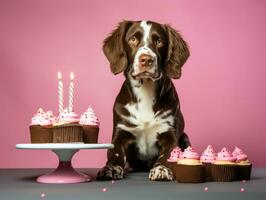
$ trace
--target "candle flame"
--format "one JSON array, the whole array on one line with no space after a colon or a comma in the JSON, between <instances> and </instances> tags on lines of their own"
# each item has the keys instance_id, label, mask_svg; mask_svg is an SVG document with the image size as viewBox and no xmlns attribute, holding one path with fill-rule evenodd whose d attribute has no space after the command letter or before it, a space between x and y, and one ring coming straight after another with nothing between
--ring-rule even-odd
<instances>
[{"instance_id":1,"label":"candle flame","mask_svg":"<svg viewBox=\"0 0 266 200\"><path fill-rule=\"evenodd\" d=\"M60 72L58 72L58 79L62 79L62 76Z\"/></svg>"},{"instance_id":2,"label":"candle flame","mask_svg":"<svg viewBox=\"0 0 266 200\"><path fill-rule=\"evenodd\" d=\"M74 73L72 72L71 71L70 76L71 81L74 80Z\"/></svg>"}]
</instances>

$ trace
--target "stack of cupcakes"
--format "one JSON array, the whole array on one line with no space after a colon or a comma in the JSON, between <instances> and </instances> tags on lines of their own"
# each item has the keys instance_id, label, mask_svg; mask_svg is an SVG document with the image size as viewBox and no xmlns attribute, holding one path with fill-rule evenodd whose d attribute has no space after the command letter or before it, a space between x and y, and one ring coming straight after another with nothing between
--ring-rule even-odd
<instances>
[{"instance_id":1,"label":"stack of cupcakes","mask_svg":"<svg viewBox=\"0 0 266 200\"><path fill-rule=\"evenodd\" d=\"M236 147L232 154L225 146L221 151L216 154L212 145L208 145L206 149L203 152L201 156L191 147L189 147L182 152L179 147L174 148L171 153L169 158L167 161L167 165L173 172L177 181L183 183L198 183L206 181L229 182L237 180L250 180L252 165L247 156L240 148Z\"/></svg>"},{"instance_id":2,"label":"stack of cupcakes","mask_svg":"<svg viewBox=\"0 0 266 200\"><path fill-rule=\"evenodd\" d=\"M50 111L45 112L40 108L37 113L32 118L30 126L31 143L97 143L99 130L99 121L94 112L90 105L84 114L80 117L74 112L68 108L64 109L64 110L57 118L52 115L54 114Z\"/></svg>"}]
</instances>

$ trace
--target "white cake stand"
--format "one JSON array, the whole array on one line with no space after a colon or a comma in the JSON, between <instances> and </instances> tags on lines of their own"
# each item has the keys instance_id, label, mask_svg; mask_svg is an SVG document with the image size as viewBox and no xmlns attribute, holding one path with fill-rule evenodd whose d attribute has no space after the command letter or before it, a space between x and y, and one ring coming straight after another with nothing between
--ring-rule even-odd
<instances>
[{"instance_id":1,"label":"white cake stand","mask_svg":"<svg viewBox=\"0 0 266 200\"><path fill-rule=\"evenodd\" d=\"M57 156L59 160L59 164L58 167L51 172L47 174L41 176L37 178L37 182L44 183L54 183L58 184L67 183L78 183L91 181L91 178L89 176L77 171L77 170L72 167L71 160L74 154L80 150L81 149L109 149L114 147L114 145L112 144L95 144L73 143L43 143L41 144L17 144L16 147L18 149L28 149L35 150L33 149L44 150L52 150Z\"/></svg>"}]
</instances>

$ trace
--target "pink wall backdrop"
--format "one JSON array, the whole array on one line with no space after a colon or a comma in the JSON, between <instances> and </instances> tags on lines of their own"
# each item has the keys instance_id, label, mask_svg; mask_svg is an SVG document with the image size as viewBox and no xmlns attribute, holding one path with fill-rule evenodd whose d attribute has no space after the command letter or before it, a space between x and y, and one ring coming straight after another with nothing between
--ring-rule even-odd
<instances>
[{"instance_id":1,"label":"pink wall backdrop","mask_svg":"<svg viewBox=\"0 0 266 200\"><path fill-rule=\"evenodd\" d=\"M61 71L66 78L72 70L76 75L75 86L74 110L80 114L91 104L101 120L99 143L110 143L112 131L112 105L124 79L123 75L113 76L110 71L109 65L101 50L102 41L116 25L120 21L124 19L131 20L147 19L170 24L180 31L191 47L191 56L183 69L182 79L174 81L181 101L181 105L186 122L186 131L190 136L193 144L198 151L202 151L208 144L212 144L219 151L224 145L232 149L237 145L246 151L254 165L258 167L266 167L265 148L266 134L266 68L265 64L266 52L266 3L262 0L234 0L201 0L160 0L156 1L128 0L113 1L99 0L95 1L67 0L0 0L0 88L1 93L0 164L0 168L45 167L54 167L57 162L56 157L49 151L15 150L15 143L29 143L29 125L32 115L40 107L53 110L57 114L57 72ZM82 150L74 157L74 165L78 167L99 167L105 164L106 158L106 150ZM67 79L64 86L68 86Z\"/></svg>"}]
</instances>

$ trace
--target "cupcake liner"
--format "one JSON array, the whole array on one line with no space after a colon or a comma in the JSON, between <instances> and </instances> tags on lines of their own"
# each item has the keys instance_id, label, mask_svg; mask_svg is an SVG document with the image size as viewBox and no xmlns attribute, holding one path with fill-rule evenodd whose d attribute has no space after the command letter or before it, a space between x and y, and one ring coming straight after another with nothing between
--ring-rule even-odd
<instances>
[{"instance_id":1,"label":"cupcake liner","mask_svg":"<svg viewBox=\"0 0 266 200\"><path fill-rule=\"evenodd\" d=\"M84 143L97 143L98 139L99 127L95 126L85 125L82 126L83 130L83 139Z\"/></svg>"},{"instance_id":2,"label":"cupcake liner","mask_svg":"<svg viewBox=\"0 0 266 200\"><path fill-rule=\"evenodd\" d=\"M175 175L177 163L177 161L171 161L173 162L166 161L165 164L166 167L172 170L173 174Z\"/></svg>"},{"instance_id":3,"label":"cupcake liner","mask_svg":"<svg viewBox=\"0 0 266 200\"><path fill-rule=\"evenodd\" d=\"M30 128L30 133L31 143L52 143L52 134L53 136L52 129L54 128L46 126L48 127L38 125L31 125Z\"/></svg>"},{"instance_id":4,"label":"cupcake liner","mask_svg":"<svg viewBox=\"0 0 266 200\"><path fill-rule=\"evenodd\" d=\"M83 130L81 126L76 124L66 124L68 125L63 124L65 125L55 126L53 129L53 143L66 143L79 142L83 142Z\"/></svg>"},{"instance_id":5,"label":"cupcake liner","mask_svg":"<svg viewBox=\"0 0 266 200\"><path fill-rule=\"evenodd\" d=\"M176 164L177 166L177 161L166 161L165 165L167 165L165 166L171 169L175 169Z\"/></svg>"},{"instance_id":6,"label":"cupcake liner","mask_svg":"<svg viewBox=\"0 0 266 200\"><path fill-rule=\"evenodd\" d=\"M187 165L177 164L174 173L177 181L181 183L201 183L205 181L205 166L201 165Z\"/></svg>"},{"instance_id":7,"label":"cupcake liner","mask_svg":"<svg viewBox=\"0 0 266 200\"><path fill-rule=\"evenodd\" d=\"M209 163L202 163L205 167L205 177L206 181L211 181L212 180L211 169L211 165L213 164Z\"/></svg>"},{"instance_id":8,"label":"cupcake liner","mask_svg":"<svg viewBox=\"0 0 266 200\"><path fill-rule=\"evenodd\" d=\"M212 165L211 166L211 172L212 178L214 181L223 182L228 182L235 181L236 179L236 172L237 166L235 165L218 165L214 164Z\"/></svg>"},{"instance_id":9,"label":"cupcake liner","mask_svg":"<svg viewBox=\"0 0 266 200\"><path fill-rule=\"evenodd\" d=\"M237 180L241 181L242 180L250 180L252 166L251 164L249 165L237 165L237 171L236 169L237 176L236 174Z\"/></svg>"}]
</instances>

